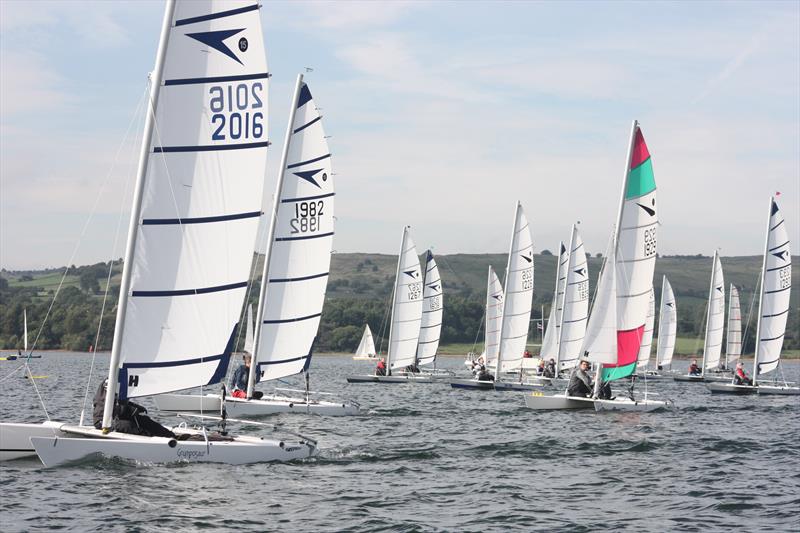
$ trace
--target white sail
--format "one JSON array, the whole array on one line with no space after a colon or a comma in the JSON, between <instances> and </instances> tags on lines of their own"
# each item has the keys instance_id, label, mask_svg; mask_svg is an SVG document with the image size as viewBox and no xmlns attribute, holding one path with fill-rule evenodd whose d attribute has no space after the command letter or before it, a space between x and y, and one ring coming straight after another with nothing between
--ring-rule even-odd
<instances>
[{"instance_id":1,"label":"white sail","mask_svg":"<svg viewBox=\"0 0 800 533\"><path fill-rule=\"evenodd\" d=\"M726 360L728 369L734 366L741 355L742 345L742 335L741 312L739 293L737 288L732 284L730 284L729 304L728 311L728 322L726 344Z\"/></svg>"},{"instance_id":2,"label":"white sail","mask_svg":"<svg viewBox=\"0 0 800 533\"><path fill-rule=\"evenodd\" d=\"M637 364L640 368L645 369L648 365L651 353L652 343L654 331L655 315L655 297L653 289L651 288L649 311L647 315L640 348Z\"/></svg>"},{"instance_id":3,"label":"white sail","mask_svg":"<svg viewBox=\"0 0 800 533\"><path fill-rule=\"evenodd\" d=\"M602 364L616 363L618 346L617 341L617 298L615 258L614 246L612 244L603 264L598 283L597 292L588 322L582 350L583 354L595 363Z\"/></svg>"},{"instance_id":4,"label":"white sail","mask_svg":"<svg viewBox=\"0 0 800 533\"><path fill-rule=\"evenodd\" d=\"M423 304L422 277L418 255L408 227L404 227L393 297L392 313L387 360L389 370L405 367L414 363L421 327Z\"/></svg>"},{"instance_id":5,"label":"white sail","mask_svg":"<svg viewBox=\"0 0 800 533\"><path fill-rule=\"evenodd\" d=\"M710 286L704 347L704 369L708 370L718 368L721 357L722 340L725 318L725 301L724 280L721 262L718 254L715 250L713 261L713 268Z\"/></svg>"},{"instance_id":6,"label":"white sail","mask_svg":"<svg viewBox=\"0 0 800 533\"><path fill-rule=\"evenodd\" d=\"M791 258L789 237L784 218L775 200L771 197L761 283L761 293L756 341L755 362L755 376L772 371L778 366L785 333L790 301L791 279Z\"/></svg>"},{"instance_id":7,"label":"white sail","mask_svg":"<svg viewBox=\"0 0 800 533\"><path fill-rule=\"evenodd\" d=\"M500 340L500 331L502 324L503 303L504 299L502 285L492 266L489 266L485 315L485 348L484 353L486 366L495 365L499 350Z\"/></svg>"},{"instance_id":8,"label":"white sail","mask_svg":"<svg viewBox=\"0 0 800 533\"><path fill-rule=\"evenodd\" d=\"M426 365L434 362L439 344L443 317L443 289L438 267L431 251L428 250L426 256L426 271L424 275L423 302L423 312L417 351L417 365Z\"/></svg>"},{"instance_id":9,"label":"white sail","mask_svg":"<svg viewBox=\"0 0 800 533\"><path fill-rule=\"evenodd\" d=\"M267 252L260 305L256 343L257 376L259 381L271 380L300 373L309 367L313 341L317 334L328 280L334 231L334 181L331 168L330 152L322 125L322 121L308 86L299 75L297 82L285 147L283 166L273 213L271 247Z\"/></svg>"},{"instance_id":10,"label":"white sail","mask_svg":"<svg viewBox=\"0 0 800 533\"><path fill-rule=\"evenodd\" d=\"M246 332L244 346L243 350L248 353L252 355L254 351L254 329L252 309L252 304L247 307L246 328Z\"/></svg>"},{"instance_id":11,"label":"white sail","mask_svg":"<svg viewBox=\"0 0 800 533\"><path fill-rule=\"evenodd\" d=\"M504 305L501 329L501 335L496 375L505 372L518 370L521 366L528 335L532 303L534 280L533 245L529 224L519 201L516 206L508 264L506 271L504 293Z\"/></svg>"},{"instance_id":12,"label":"white sail","mask_svg":"<svg viewBox=\"0 0 800 533\"><path fill-rule=\"evenodd\" d=\"M565 270L566 276L561 318L560 338L558 344L558 356L559 370L567 370L576 366L580 356L587 325L589 300L589 276L587 260L584 245L576 226L573 225L568 252L568 264Z\"/></svg>"},{"instance_id":13,"label":"white sail","mask_svg":"<svg viewBox=\"0 0 800 533\"><path fill-rule=\"evenodd\" d=\"M267 113L268 75L258 4L252 0L179 2L168 14L151 83L152 116L147 117L130 225L109 378L118 382L119 398L156 394L219 382L224 376L233 347L246 290L260 216L267 147ZM109 425L114 394L109 394L103 426Z\"/></svg>"},{"instance_id":14,"label":"white sail","mask_svg":"<svg viewBox=\"0 0 800 533\"><path fill-rule=\"evenodd\" d=\"M373 357L376 355L376 351L373 336L368 324L367 324L359 344L354 355L358 357Z\"/></svg>"},{"instance_id":15,"label":"white sail","mask_svg":"<svg viewBox=\"0 0 800 533\"><path fill-rule=\"evenodd\" d=\"M556 279L550 311L540 353L541 359L548 359L552 358L557 361L558 355L558 345L560 338L560 319L562 315L564 295L564 287L566 282L569 259L569 255L562 241L559 244L559 253L556 259Z\"/></svg>"},{"instance_id":16,"label":"white sail","mask_svg":"<svg viewBox=\"0 0 800 533\"><path fill-rule=\"evenodd\" d=\"M662 290L659 317L658 342L657 345L657 366L663 366L670 365L672 360L676 341L677 321L677 314L676 303L673 291L671 285L664 275L662 283Z\"/></svg>"}]
</instances>

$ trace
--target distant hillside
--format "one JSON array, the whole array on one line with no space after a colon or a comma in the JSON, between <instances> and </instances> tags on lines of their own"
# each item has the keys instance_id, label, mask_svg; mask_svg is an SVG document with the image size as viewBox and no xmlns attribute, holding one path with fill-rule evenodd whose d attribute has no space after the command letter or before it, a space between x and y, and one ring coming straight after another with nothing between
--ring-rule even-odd
<instances>
[{"instance_id":1,"label":"distant hillside","mask_svg":"<svg viewBox=\"0 0 800 533\"><path fill-rule=\"evenodd\" d=\"M317 342L317 350L351 350L357 343L366 322L378 336L385 335L386 316L396 268L396 256L380 254L340 253L333 255L325 308ZM437 257L445 293L443 342L471 343L482 338L478 333L482 318L488 267L492 265L503 280L507 258L504 254L451 254ZM63 283L62 292L51 314L51 319L39 342L39 347L83 349L93 342L97 320L108 273L108 264L100 264L71 268ZM36 330L64 273L62 268L43 271L13 272L3 271L0 280L0 348L17 348L22 332L22 308L27 306L31 332ZM675 290L679 317L679 334L686 337L701 337L711 268L711 258L702 256L667 256L658 258L654 280L656 295L660 297L662 277L665 273ZM743 316L747 316L761 266L761 257L722 257L726 284L733 283L741 290ZM556 256L540 253L535 259L534 319L547 315L554 290ZM800 348L800 329L798 293L796 288L791 295L791 310L785 344L786 348ZM110 299L106 309L102 347L111 341L114 307L121 268L117 262L112 271ZM592 291L603 259L595 256L589 262ZM793 287L800 287L800 268L794 268ZM259 283L255 282L249 298L254 303ZM255 267L259 278L263 258L258 256Z\"/></svg>"}]
</instances>

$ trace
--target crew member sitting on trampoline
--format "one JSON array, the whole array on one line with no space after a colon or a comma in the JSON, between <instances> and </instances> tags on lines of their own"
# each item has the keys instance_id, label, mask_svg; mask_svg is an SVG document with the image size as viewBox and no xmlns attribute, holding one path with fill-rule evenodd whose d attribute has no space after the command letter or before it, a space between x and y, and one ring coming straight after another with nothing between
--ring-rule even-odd
<instances>
[{"instance_id":1,"label":"crew member sitting on trampoline","mask_svg":"<svg viewBox=\"0 0 800 533\"><path fill-rule=\"evenodd\" d=\"M580 362L578 367L572 373L568 387L568 395L576 397L590 397L593 393L594 384L591 376L589 372L589 361L583 358Z\"/></svg>"}]
</instances>

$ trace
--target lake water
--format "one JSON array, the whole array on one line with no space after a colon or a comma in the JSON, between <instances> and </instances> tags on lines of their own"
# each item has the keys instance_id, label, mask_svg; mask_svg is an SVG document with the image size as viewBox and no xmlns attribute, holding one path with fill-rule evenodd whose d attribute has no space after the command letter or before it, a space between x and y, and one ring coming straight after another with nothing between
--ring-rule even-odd
<instances>
[{"instance_id":1,"label":"lake water","mask_svg":"<svg viewBox=\"0 0 800 533\"><path fill-rule=\"evenodd\" d=\"M285 414L265 419L320 440L320 456L304 462L237 466L192 464L144 465L117 460L95 460L47 470L36 459L0 463L0 530L5 532L46 530L101 531L576 531L798 531L800 527L800 398L712 395L700 384L649 381L648 389L675 401L676 408L667 412L606 414L584 411L538 412L525 409L522 394L454 390L447 385L346 385L345 374L371 370L371 363L357 363L346 357L317 357L312 364L312 387L358 401L366 409L363 416L336 418ZM37 381L52 419L77 422L91 359L87 354L46 354L43 359L30 361L34 374L49 376ZM17 374L0 382L0 420L40 422L43 412L29 382ZM107 369L107 354L99 357L88 400ZM791 380L800 378L800 364L788 362L785 369ZM446 358L439 365L462 372L461 359ZM18 366L18 361L0 363L0 379ZM263 428L249 426L247 432L270 434Z\"/></svg>"}]
</instances>

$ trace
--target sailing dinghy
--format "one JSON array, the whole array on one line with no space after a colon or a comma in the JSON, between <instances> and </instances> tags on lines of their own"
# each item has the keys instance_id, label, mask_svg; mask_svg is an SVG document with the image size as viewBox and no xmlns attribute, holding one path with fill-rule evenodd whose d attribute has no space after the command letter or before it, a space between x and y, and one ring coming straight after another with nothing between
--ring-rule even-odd
<instances>
[{"instance_id":1,"label":"sailing dinghy","mask_svg":"<svg viewBox=\"0 0 800 533\"><path fill-rule=\"evenodd\" d=\"M148 462L214 462L234 464L308 458L316 453L316 442L302 437L293 440L267 439L256 436L212 436L204 429L173 428L179 439L118 433L112 429L115 398L126 399L215 384L225 376L243 306L261 209L267 146L265 106L267 73L258 3L251 1L167 1L154 71L150 75L150 110L146 117L121 282L102 427L62 425L57 428L71 437L30 437L30 441L46 467L98 455Z\"/></svg>"},{"instance_id":2,"label":"sailing dinghy","mask_svg":"<svg viewBox=\"0 0 800 533\"><path fill-rule=\"evenodd\" d=\"M656 188L650 155L638 122L634 121L629 139L620 204L614 232L601 274L595 302L588 322L582 352L598 366L594 398L569 397L566 391L560 395L548 396L534 394L525 396L526 407L534 409L558 409L593 408L599 411L612 410L649 411L665 407L666 403L649 400L646 395L642 401L631 398L604 400L596 399L600 384L627 378L635 372L648 314L656 255L656 238L658 222L656 203Z\"/></svg>"},{"instance_id":3,"label":"sailing dinghy","mask_svg":"<svg viewBox=\"0 0 800 533\"><path fill-rule=\"evenodd\" d=\"M310 392L308 382L313 342L317 334L326 291L334 231L334 183L330 161L330 153L320 116L308 87L300 74L297 79L276 190L264 262L253 347L254 360L250 368L246 399L219 394L192 395L174 394L157 396L155 400L160 410L179 412L218 412L224 403L228 415L237 419L283 413L316 414L334 416L359 414L359 406L354 402L324 400L321 396L333 396L327 393ZM299 374L305 374L306 390L278 389L272 394L254 398L255 383L277 380Z\"/></svg>"},{"instance_id":4,"label":"sailing dinghy","mask_svg":"<svg viewBox=\"0 0 800 533\"><path fill-rule=\"evenodd\" d=\"M404 371L409 365L415 364L423 312L423 292L421 268L415 245L410 234L410 227L406 226L403 231L392 300L389 342L386 359L386 375L350 375L346 378L348 383L432 383L432 377Z\"/></svg>"},{"instance_id":5,"label":"sailing dinghy","mask_svg":"<svg viewBox=\"0 0 800 533\"><path fill-rule=\"evenodd\" d=\"M791 286L791 262L790 241L784 218L774 198L770 199L760 283L758 324L756 330L756 343L752 376L753 385L737 385L733 383L708 383L707 388L714 393L723 393L746 394L755 392L768 395L800 395L800 387L790 386L789 382L775 378L772 382L759 382L759 377L780 368L781 353L789 310Z\"/></svg>"},{"instance_id":6,"label":"sailing dinghy","mask_svg":"<svg viewBox=\"0 0 800 533\"><path fill-rule=\"evenodd\" d=\"M353 360L362 361L375 361L378 359L372 333L368 324L366 326L360 342L353 356Z\"/></svg>"}]
</instances>

